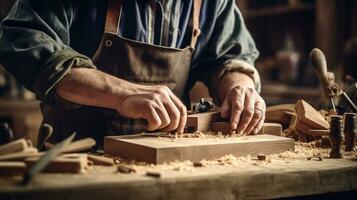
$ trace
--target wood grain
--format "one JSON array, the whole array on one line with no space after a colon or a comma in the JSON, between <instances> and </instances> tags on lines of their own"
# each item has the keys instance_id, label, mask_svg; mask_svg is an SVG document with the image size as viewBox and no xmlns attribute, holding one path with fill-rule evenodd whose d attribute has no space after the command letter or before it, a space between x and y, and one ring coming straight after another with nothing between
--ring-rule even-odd
<instances>
[{"instance_id":1,"label":"wood grain","mask_svg":"<svg viewBox=\"0 0 357 200\"><path fill-rule=\"evenodd\" d=\"M193 162L198 162L204 159L213 159L218 158L227 154L231 154L235 156L239 156L250 155L255 156L259 154L268 154L284 152L290 149L294 149L294 141L288 138L269 135L262 135L222 138L223 139L213 138L208 138L204 139L200 138L184 138L176 139L168 138L146 137L141 135L133 136L109 136L104 138L104 149L105 153L115 156L119 156L123 158L158 164L179 160L180 161L189 160Z\"/></svg>"},{"instance_id":2,"label":"wood grain","mask_svg":"<svg viewBox=\"0 0 357 200\"><path fill-rule=\"evenodd\" d=\"M19 175L24 173L26 169L26 166L24 162L6 162L2 161L1 163L0 161L0 175L7 175L5 176L14 175Z\"/></svg>"},{"instance_id":3,"label":"wood grain","mask_svg":"<svg viewBox=\"0 0 357 200\"><path fill-rule=\"evenodd\" d=\"M82 173L86 171L88 161L87 158L87 154L64 154L54 159L43 171L43 172L56 173ZM34 158L29 158L25 160L27 167L30 168L37 162L39 158Z\"/></svg>"},{"instance_id":4,"label":"wood grain","mask_svg":"<svg viewBox=\"0 0 357 200\"><path fill-rule=\"evenodd\" d=\"M292 116L291 113L295 113L295 104L283 104L279 105L266 107L266 117L265 121L267 122L276 123L282 124L286 128L289 124Z\"/></svg>"},{"instance_id":5,"label":"wood grain","mask_svg":"<svg viewBox=\"0 0 357 200\"><path fill-rule=\"evenodd\" d=\"M30 147L28 142L24 139L20 139L0 146L0 157L1 155L5 155L7 154L21 152L26 150Z\"/></svg>"},{"instance_id":6,"label":"wood grain","mask_svg":"<svg viewBox=\"0 0 357 200\"><path fill-rule=\"evenodd\" d=\"M211 126L212 123L220 120L221 119L220 115L220 111L209 111L211 112L199 113L195 114L191 114L187 116L187 120L186 127L191 130L196 131L206 132L210 130Z\"/></svg>"},{"instance_id":7,"label":"wood grain","mask_svg":"<svg viewBox=\"0 0 357 200\"><path fill-rule=\"evenodd\" d=\"M298 121L301 121L303 125L304 124L305 124L313 129L329 129L329 124L321 114L310 105L306 102L302 100L300 100L296 103L295 108L298 117Z\"/></svg>"},{"instance_id":8,"label":"wood grain","mask_svg":"<svg viewBox=\"0 0 357 200\"><path fill-rule=\"evenodd\" d=\"M309 161L305 159L300 160L279 161L275 160L270 163L254 165L246 163L233 167L204 167L197 169L193 172L189 171L183 172L167 172L159 179L145 176L145 173L138 173L126 174L116 173L116 167L105 167L93 168L84 174L39 174L29 187L24 187L18 184L18 177L0 177L0 199L6 199L63 200L82 199L84 196L86 200L98 199L102 200L121 199L202 199L212 200L219 199L271 199L318 194L357 190L357 160L337 159L325 159L321 161Z\"/></svg>"},{"instance_id":9,"label":"wood grain","mask_svg":"<svg viewBox=\"0 0 357 200\"><path fill-rule=\"evenodd\" d=\"M76 153L88 150L95 146L96 142L94 139L90 138L86 138L78 140L77 140L71 143L62 153Z\"/></svg>"},{"instance_id":10,"label":"wood grain","mask_svg":"<svg viewBox=\"0 0 357 200\"><path fill-rule=\"evenodd\" d=\"M264 123L262 129L257 133L260 134L264 134L280 136L282 135L282 125L277 123ZM230 134L231 132L230 126L230 122L215 122L211 124L211 128L210 130L214 132L220 132L224 134Z\"/></svg>"}]
</instances>

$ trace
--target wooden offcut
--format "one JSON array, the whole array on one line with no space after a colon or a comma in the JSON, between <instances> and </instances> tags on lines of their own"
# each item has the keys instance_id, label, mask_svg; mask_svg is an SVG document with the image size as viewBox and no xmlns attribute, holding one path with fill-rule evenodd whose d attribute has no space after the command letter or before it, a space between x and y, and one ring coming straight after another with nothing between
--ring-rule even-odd
<instances>
[{"instance_id":1,"label":"wooden offcut","mask_svg":"<svg viewBox=\"0 0 357 200\"><path fill-rule=\"evenodd\" d=\"M20 152L12 153L0 156L0 161L20 161L30 157L38 157L43 154L39 153L37 149L33 147L30 147L25 150Z\"/></svg>"},{"instance_id":2,"label":"wooden offcut","mask_svg":"<svg viewBox=\"0 0 357 200\"><path fill-rule=\"evenodd\" d=\"M30 145L27 140L23 139L19 139L19 140L14 141L0 146L0 156L3 155L25 151L29 148L31 147L31 143Z\"/></svg>"},{"instance_id":3,"label":"wooden offcut","mask_svg":"<svg viewBox=\"0 0 357 200\"><path fill-rule=\"evenodd\" d=\"M293 114L295 113L295 104L282 104L280 105L270 106L266 108L266 118L265 120L266 122L277 123L281 124L286 128L289 124Z\"/></svg>"},{"instance_id":4,"label":"wooden offcut","mask_svg":"<svg viewBox=\"0 0 357 200\"><path fill-rule=\"evenodd\" d=\"M0 175L3 176L15 175L19 175L24 173L26 169L26 166L24 162L7 162L1 161L0 164Z\"/></svg>"},{"instance_id":5,"label":"wooden offcut","mask_svg":"<svg viewBox=\"0 0 357 200\"><path fill-rule=\"evenodd\" d=\"M87 162L88 164L87 154L65 154L58 157L51 161L51 162L43 171L43 172L54 173L81 173L85 172L87 167L88 167ZM29 158L25 160L27 167L30 168L38 161L39 157L32 157L34 158Z\"/></svg>"},{"instance_id":6,"label":"wooden offcut","mask_svg":"<svg viewBox=\"0 0 357 200\"><path fill-rule=\"evenodd\" d=\"M259 134L264 134L280 136L282 135L282 125L277 123L264 123L262 128L261 129L258 133ZM214 132L220 132L224 134L230 134L231 132L231 127L230 122L214 122L213 124L212 122L211 128L210 130Z\"/></svg>"},{"instance_id":7,"label":"wooden offcut","mask_svg":"<svg viewBox=\"0 0 357 200\"><path fill-rule=\"evenodd\" d=\"M296 112L298 121L302 121L301 122L300 124L304 124L313 129L329 129L330 125L329 124L321 114L310 105L306 102L302 100L300 100L296 103L295 108ZM299 128L297 125L297 129L299 129Z\"/></svg>"},{"instance_id":8,"label":"wooden offcut","mask_svg":"<svg viewBox=\"0 0 357 200\"><path fill-rule=\"evenodd\" d=\"M88 160L93 162L94 166L95 165L112 166L115 165L114 160L113 158L103 157L105 156L100 156L96 155L88 154Z\"/></svg>"},{"instance_id":9,"label":"wooden offcut","mask_svg":"<svg viewBox=\"0 0 357 200\"><path fill-rule=\"evenodd\" d=\"M206 132L210 130L211 126L212 123L215 122L219 121L221 119L220 112L221 111L211 111L209 112L200 113L192 114L188 115L187 118L186 128L193 131L197 131Z\"/></svg>"},{"instance_id":10,"label":"wooden offcut","mask_svg":"<svg viewBox=\"0 0 357 200\"><path fill-rule=\"evenodd\" d=\"M95 146L96 142L94 139L90 138L85 138L83 139L77 140L73 142L67 147L66 148L62 153L76 153L84 151L89 150L94 146Z\"/></svg>"},{"instance_id":11,"label":"wooden offcut","mask_svg":"<svg viewBox=\"0 0 357 200\"><path fill-rule=\"evenodd\" d=\"M265 154L265 155L282 152L294 149L294 141L288 138L270 135L261 135L237 137L219 138L178 138L178 139L162 137L153 137L141 135L133 135L131 136L109 136L104 138L104 150L106 154L117 156L131 160L143 161L145 162L159 164L167 162L189 160L193 162L198 162L204 159L210 160L218 158L228 154L231 154L235 156L243 156L248 155L255 156L259 154Z\"/></svg>"}]
</instances>

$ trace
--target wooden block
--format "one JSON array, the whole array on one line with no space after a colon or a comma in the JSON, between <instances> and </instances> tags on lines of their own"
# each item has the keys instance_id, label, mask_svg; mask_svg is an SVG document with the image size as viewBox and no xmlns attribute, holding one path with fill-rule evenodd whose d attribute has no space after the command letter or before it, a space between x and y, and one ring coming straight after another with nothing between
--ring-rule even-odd
<instances>
[{"instance_id":1,"label":"wooden block","mask_svg":"<svg viewBox=\"0 0 357 200\"><path fill-rule=\"evenodd\" d=\"M322 130L310 129L312 130L308 130L307 134L314 136L320 136L320 137L324 136L328 136L330 132L329 130Z\"/></svg>"},{"instance_id":2,"label":"wooden block","mask_svg":"<svg viewBox=\"0 0 357 200\"><path fill-rule=\"evenodd\" d=\"M31 148L26 149L25 151L13 153L0 156L0 161L16 161L23 160L30 157L38 157L43 154L38 152L36 148L31 147Z\"/></svg>"},{"instance_id":3,"label":"wooden block","mask_svg":"<svg viewBox=\"0 0 357 200\"><path fill-rule=\"evenodd\" d=\"M88 160L93 162L94 165L112 166L115 164L113 159L111 158L106 157L102 156L92 155L93 154L88 154Z\"/></svg>"},{"instance_id":4,"label":"wooden block","mask_svg":"<svg viewBox=\"0 0 357 200\"><path fill-rule=\"evenodd\" d=\"M306 102L302 100L299 100L296 104L295 108L298 118L305 124L313 129L329 129L329 124L321 114L310 105Z\"/></svg>"},{"instance_id":5,"label":"wooden block","mask_svg":"<svg viewBox=\"0 0 357 200\"><path fill-rule=\"evenodd\" d=\"M292 116L295 112L295 104L284 104L280 105L270 106L266 108L266 117L265 121L268 122L277 123L282 124L285 128L288 127L289 124Z\"/></svg>"},{"instance_id":6,"label":"wooden block","mask_svg":"<svg viewBox=\"0 0 357 200\"><path fill-rule=\"evenodd\" d=\"M282 136L282 125L277 123L264 123L262 128L259 132L258 134L266 134L271 135Z\"/></svg>"},{"instance_id":7,"label":"wooden block","mask_svg":"<svg viewBox=\"0 0 357 200\"><path fill-rule=\"evenodd\" d=\"M30 146L26 139L20 139L0 146L0 156L3 155L14 153L21 152L27 150Z\"/></svg>"},{"instance_id":8,"label":"wooden block","mask_svg":"<svg viewBox=\"0 0 357 200\"><path fill-rule=\"evenodd\" d=\"M88 167L87 162L88 164L87 154L64 154L54 159L43 171L43 172L56 173L81 173L85 172L87 167ZM38 160L40 158L36 157L38 158L29 158L25 160L26 164L28 168L32 167Z\"/></svg>"},{"instance_id":9,"label":"wooden block","mask_svg":"<svg viewBox=\"0 0 357 200\"><path fill-rule=\"evenodd\" d=\"M84 138L86 139L81 139L73 142L62 152L65 153L76 153L88 150L95 146L96 142L94 139L90 138Z\"/></svg>"},{"instance_id":10,"label":"wooden block","mask_svg":"<svg viewBox=\"0 0 357 200\"><path fill-rule=\"evenodd\" d=\"M211 126L212 123L220 120L221 119L220 115L220 111L209 111L211 112L200 113L188 115L187 120L186 127L191 130L196 131L206 132L210 130Z\"/></svg>"},{"instance_id":11,"label":"wooden block","mask_svg":"<svg viewBox=\"0 0 357 200\"><path fill-rule=\"evenodd\" d=\"M24 173L26 169L26 166L24 162L7 162L1 161L0 164L0 174L1 176L6 175L4 176L15 175L20 175Z\"/></svg>"},{"instance_id":12,"label":"wooden block","mask_svg":"<svg viewBox=\"0 0 357 200\"><path fill-rule=\"evenodd\" d=\"M223 134L231 134L231 127L230 122L215 122L211 124L211 126L210 130L214 132L221 132Z\"/></svg>"},{"instance_id":13,"label":"wooden block","mask_svg":"<svg viewBox=\"0 0 357 200\"><path fill-rule=\"evenodd\" d=\"M118 165L117 170L117 171L121 173L126 173L126 174L130 173L134 173L136 172L135 168L132 167L127 165L122 164Z\"/></svg>"},{"instance_id":14,"label":"wooden block","mask_svg":"<svg viewBox=\"0 0 357 200\"><path fill-rule=\"evenodd\" d=\"M294 140L288 138L270 135L261 135L221 138L208 138L204 139L200 138L183 138L177 139L167 138L149 137L141 135L132 135L130 136L108 136L104 138L104 149L105 153L127 159L141 161L158 164L175 161L182 161L189 160L193 162L199 162L204 159L210 160L219 158L225 155L230 154L237 156L243 156L248 155L255 156L259 154L266 154L264 155L283 152L289 150L294 150Z\"/></svg>"},{"instance_id":15,"label":"wooden block","mask_svg":"<svg viewBox=\"0 0 357 200\"><path fill-rule=\"evenodd\" d=\"M161 176L161 172L159 171L155 171L151 170L153 171L147 171L146 174L148 176L156 178L160 178Z\"/></svg>"},{"instance_id":16,"label":"wooden block","mask_svg":"<svg viewBox=\"0 0 357 200\"><path fill-rule=\"evenodd\" d=\"M264 134L280 136L282 135L282 127L280 124L276 123L264 123L262 128L259 132L258 134ZM224 134L230 134L231 132L230 126L230 122L215 122L211 124L211 131L217 132L221 132Z\"/></svg>"},{"instance_id":17,"label":"wooden block","mask_svg":"<svg viewBox=\"0 0 357 200\"><path fill-rule=\"evenodd\" d=\"M262 154L258 154L257 157L257 159L262 161L265 160L266 160L266 155Z\"/></svg>"}]
</instances>

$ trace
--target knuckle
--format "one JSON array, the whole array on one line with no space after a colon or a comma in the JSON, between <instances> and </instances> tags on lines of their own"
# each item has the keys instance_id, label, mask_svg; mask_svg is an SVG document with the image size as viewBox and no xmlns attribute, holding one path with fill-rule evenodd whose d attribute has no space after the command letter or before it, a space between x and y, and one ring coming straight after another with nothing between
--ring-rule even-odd
<instances>
[{"instance_id":1,"label":"knuckle","mask_svg":"<svg viewBox=\"0 0 357 200\"><path fill-rule=\"evenodd\" d=\"M144 105L146 106L144 107L150 108L150 113L154 112L153 109L154 108L156 107L155 103L152 101L145 101Z\"/></svg>"},{"instance_id":2,"label":"knuckle","mask_svg":"<svg viewBox=\"0 0 357 200\"><path fill-rule=\"evenodd\" d=\"M248 116L252 116L254 113L254 108L250 107L247 107L245 110L245 111Z\"/></svg>"},{"instance_id":3,"label":"knuckle","mask_svg":"<svg viewBox=\"0 0 357 200\"><path fill-rule=\"evenodd\" d=\"M241 111L245 108L244 107L242 103L238 101L234 101L232 104L232 107L235 109L239 111Z\"/></svg>"},{"instance_id":4,"label":"knuckle","mask_svg":"<svg viewBox=\"0 0 357 200\"><path fill-rule=\"evenodd\" d=\"M246 88L245 91L245 92L249 94L253 94L255 90L255 89L248 87L250 88Z\"/></svg>"},{"instance_id":5,"label":"knuckle","mask_svg":"<svg viewBox=\"0 0 357 200\"><path fill-rule=\"evenodd\" d=\"M168 93L170 89L166 86L158 86L158 88L156 92L161 95L165 95L168 94Z\"/></svg>"},{"instance_id":6,"label":"knuckle","mask_svg":"<svg viewBox=\"0 0 357 200\"><path fill-rule=\"evenodd\" d=\"M179 109L180 113L185 114L183 113L187 113L187 109L186 106L182 105L179 107Z\"/></svg>"}]
</instances>

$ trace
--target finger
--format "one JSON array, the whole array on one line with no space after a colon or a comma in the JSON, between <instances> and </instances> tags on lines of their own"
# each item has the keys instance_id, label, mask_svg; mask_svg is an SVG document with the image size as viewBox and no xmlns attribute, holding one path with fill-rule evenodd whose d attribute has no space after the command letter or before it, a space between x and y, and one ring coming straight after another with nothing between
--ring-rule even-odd
<instances>
[{"instance_id":1,"label":"finger","mask_svg":"<svg viewBox=\"0 0 357 200\"><path fill-rule=\"evenodd\" d=\"M185 105L181 102L181 100L172 93L170 96L172 99L174 103L177 107L179 111L180 115L179 116L179 122L177 126L177 132L179 133L183 133L187 122L187 109Z\"/></svg>"},{"instance_id":2,"label":"finger","mask_svg":"<svg viewBox=\"0 0 357 200\"><path fill-rule=\"evenodd\" d=\"M251 134L253 130L263 116L265 112L265 109L263 103L259 100L255 102L254 114L245 131L247 134ZM257 99L259 99L258 97Z\"/></svg>"},{"instance_id":3,"label":"finger","mask_svg":"<svg viewBox=\"0 0 357 200\"><path fill-rule=\"evenodd\" d=\"M239 120L239 125L237 129L237 133L240 134L245 133L245 131L251 120L254 114L254 109L255 97L254 97L252 89L248 89L245 91L244 106L243 112L242 114L240 122Z\"/></svg>"},{"instance_id":4,"label":"finger","mask_svg":"<svg viewBox=\"0 0 357 200\"><path fill-rule=\"evenodd\" d=\"M230 110L231 116L230 122L231 126L231 130L236 130L241 118L242 113L244 108L244 91L241 89L236 89L232 94L230 101L231 101L231 112Z\"/></svg>"},{"instance_id":5,"label":"finger","mask_svg":"<svg viewBox=\"0 0 357 200\"><path fill-rule=\"evenodd\" d=\"M148 123L147 128L150 132L151 131L158 129L161 124L161 120L155 109L152 106L149 111L147 113L145 117L145 119L146 119Z\"/></svg>"},{"instance_id":6,"label":"finger","mask_svg":"<svg viewBox=\"0 0 357 200\"><path fill-rule=\"evenodd\" d=\"M158 101L159 106L155 108L157 109L155 109L161 120L161 124L160 125L157 129L162 129L168 126L170 123L171 122L170 117L167 110L166 109L163 103L160 101L159 103Z\"/></svg>"},{"instance_id":7,"label":"finger","mask_svg":"<svg viewBox=\"0 0 357 200\"><path fill-rule=\"evenodd\" d=\"M226 97L222 105L221 110L221 117L224 119L228 118L230 115L229 116L230 112L230 106L228 101L229 97Z\"/></svg>"},{"instance_id":8,"label":"finger","mask_svg":"<svg viewBox=\"0 0 357 200\"><path fill-rule=\"evenodd\" d=\"M169 99L165 101L164 105L168 113L170 118L170 122L167 126L162 129L162 131L168 132L177 129L178 125L180 121L180 112L175 104L169 96Z\"/></svg>"},{"instance_id":9,"label":"finger","mask_svg":"<svg viewBox=\"0 0 357 200\"><path fill-rule=\"evenodd\" d=\"M263 127L265 119L265 115L263 115L263 116L253 130L253 134L258 134L258 133Z\"/></svg>"}]
</instances>

